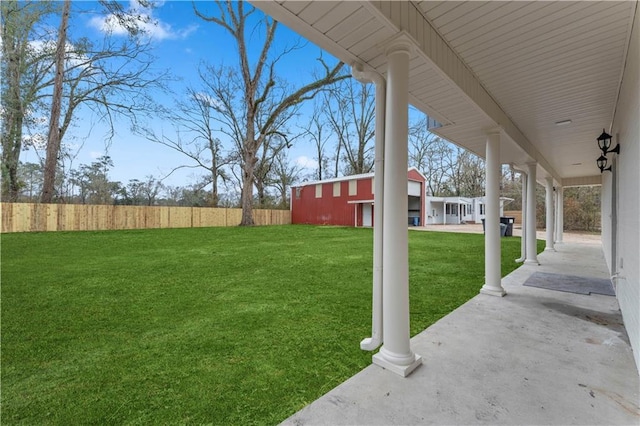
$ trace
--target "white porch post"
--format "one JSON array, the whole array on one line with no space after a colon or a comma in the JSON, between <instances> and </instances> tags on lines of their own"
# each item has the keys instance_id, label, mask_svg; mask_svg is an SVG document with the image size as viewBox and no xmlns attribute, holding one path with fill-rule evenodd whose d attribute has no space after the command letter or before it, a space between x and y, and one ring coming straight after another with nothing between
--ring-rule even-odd
<instances>
[{"instance_id":1,"label":"white porch post","mask_svg":"<svg viewBox=\"0 0 640 426\"><path fill-rule=\"evenodd\" d=\"M563 187L558 185L557 189L557 193L556 214L557 218L555 231L556 233L556 243L563 243L563 230L564 226L563 219Z\"/></svg>"},{"instance_id":2,"label":"white porch post","mask_svg":"<svg viewBox=\"0 0 640 426\"><path fill-rule=\"evenodd\" d=\"M531 163L527 163L527 199L526 222L526 264L539 264L537 257L536 210L536 186L537 182L536 177L536 172L537 164L533 162Z\"/></svg>"},{"instance_id":3,"label":"white porch post","mask_svg":"<svg viewBox=\"0 0 640 426\"><path fill-rule=\"evenodd\" d=\"M375 83L375 151L373 223L373 280L372 303L372 336L362 340L360 344L361 349L371 351L375 350L382 344L383 338L382 304L383 274L383 232L384 180L384 146L386 95L386 80L374 71L363 71L362 66L358 64L352 64L352 76L364 84L371 82Z\"/></svg>"},{"instance_id":4,"label":"white porch post","mask_svg":"<svg viewBox=\"0 0 640 426\"><path fill-rule=\"evenodd\" d=\"M500 169L501 165L500 160L500 134L499 130L495 130L487 135L486 150L486 177L485 200L485 283L480 292L486 294L497 296L504 296L506 293L501 284L501 262L500 219L500 202L499 198L500 188Z\"/></svg>"},{"instance_id":5,"label":"white porch post","mask_svg":"<svg viewBox=\"0 0 640 426\"><path fill-rule=\"evenodd\" d=\"M421 364L421 358L412 352L410 346L408 270L408 235L407 222L408 200L407 174L408 160L408 86L410 42L402 40L397 40L386 49L386 55L388 59L385 140L385 159L383 225L383 331L384 341L381 350L373 356L373 363L405 377Z\"/></svg>"},{"instance_id":6,"label":"white porch post","mask_svg":"<svg viewBox=\"0 0 640 426\"><path fill-rule=\"evenodd\" d=\"M547 177L546 180L546 219L546 245L545 250L554 251L554 225L555 219L553 202L554 200L553 181L553 177Z\"/></svg>"},{"instance_id":7,"label":"white porch post","mask_svg":"<svg viewBox=\"0 0 640 426\"><path fill-rule=\"evenodd\" d=\"M521 257L515 260L516 262L520 263L526 261L526 225L527 219L526 215L527 205L527 183L528 177L525 172L521 171L520 175L522 188L521 190L522 192L521 196L522 200L521 207Z\"/></svg>"}]
</instances>

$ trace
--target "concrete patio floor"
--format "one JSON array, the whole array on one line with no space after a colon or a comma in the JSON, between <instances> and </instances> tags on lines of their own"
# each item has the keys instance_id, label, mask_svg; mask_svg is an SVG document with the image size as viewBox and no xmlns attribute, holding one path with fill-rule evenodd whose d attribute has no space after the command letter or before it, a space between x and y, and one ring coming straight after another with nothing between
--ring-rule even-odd
<instances>
[{"instance_id":1,"label":"concrete patio floor","mask_svg":"<svg viewBox=\"0 0 640 426\"><path fill-rule=\"evenodd\" d=\"M522 285L534 271L608 279L601 245L565 242L556 246L557 252L544 252L539 255L540 266L523 265L502 280L508 295L502 298L480 294L412 339L412 349L423 357L423 365L405 379L377 366L371 365L285 421L286 425L330 424L371 425L479 424L540 425L640 425L640 382L616 299L610 296L573 294Z\"/></svg>"}]
</instances>

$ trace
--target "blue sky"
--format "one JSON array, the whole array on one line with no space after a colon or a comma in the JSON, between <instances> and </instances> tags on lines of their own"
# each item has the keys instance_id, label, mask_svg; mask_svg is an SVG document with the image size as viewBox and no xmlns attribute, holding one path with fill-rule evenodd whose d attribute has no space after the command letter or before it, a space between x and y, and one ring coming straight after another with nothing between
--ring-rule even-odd
<instances>
[{"instance_id":1,"label":"blue sky","mask_svg":"<svg viewBox=\"0 0 640 426\"><path fill-rule=\"evenodd\" d=\"M230 35L218 25L202 20L194 14L191 1L157 2L157 8L139 11L150 14L155 25L145 26L147 34L151 39L157 61L153 65L158 69L169 69L180 81L173 83L171 88L178 94L187 83L198 81L198 65L203 61L213 64L235 65L237 61L235 45ZM89 132L87 110L80 112L79 125L70 131L78 138L85 141L73 165L88 164L103 154L110 155L114 163L110 178L125 183L134 178L142 179L147 175L164 176L175 167L187 162L186 157L167 148L130 133L126 122L119 123L116 136L107 149L104 138L107 130L98 124L91 130L89 138L85 138ZM304 47L291 53L281 61L279 75L292 84L299 85L311 81L313 70L317 68L316 58L320 56L320 49L280 24L276 37L275 49L278 50L297 41L304 43ZM73 1L69 32L72 38L81 36L101 39L106 28L107 16L97 12L101 9L97 2L81 2ZM299 140L289 151L290 160L313 167L313 162L306 161L313 156L311 145ZM185 170L174 174L164 181L171 185L186 185L192 181L193 170ZM216 6L209 2L197 2L198 7L204 12L217 12ZM156 99L169 104L172 99L159 92ZM255 55L261 44L256 31L257 42L249 53ZM22 161L36 161L33 153L26 152ZM325 52L322 57L332 62L336 60ZM138 8L136 1L131 1L127 6ZM167 123L156 122L152 125L159 128ZM113 35L118 37L119 31L116 27ZM51 26L57 26L57 22L53 21ZM290 126L295 129L295 122Z\"/></svg>"}]
</instances>

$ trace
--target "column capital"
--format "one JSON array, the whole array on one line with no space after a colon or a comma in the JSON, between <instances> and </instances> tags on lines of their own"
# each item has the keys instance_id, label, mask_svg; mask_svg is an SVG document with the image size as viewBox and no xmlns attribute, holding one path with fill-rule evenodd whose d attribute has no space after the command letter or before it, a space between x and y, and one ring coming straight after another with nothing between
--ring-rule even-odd
<instances>
[{"instance_id":1,"label":"column capital","mask_svg":"<svg viewBox=\"0 0 640 426\"><path fill-rule=\"evenodd\" d=\"M500 136L502 132L502 129L499 127L491 127L489 128L483 129L485 134L487 137L492 136L496 136L496 135Z\"/></svg>"},{"instance_id":2,"label":"column capital","mask_svg":"<svg viewBox=\"0 0 640 426\"><path fill-rule=\"evenodd\" d=\"M415 46L415 42L413 40L406 31L403 31L398 34L385 41L379 45L380 49L384 51L385 57L396 53L405 53L410 56Z\"/></svg>"}]
</instances>

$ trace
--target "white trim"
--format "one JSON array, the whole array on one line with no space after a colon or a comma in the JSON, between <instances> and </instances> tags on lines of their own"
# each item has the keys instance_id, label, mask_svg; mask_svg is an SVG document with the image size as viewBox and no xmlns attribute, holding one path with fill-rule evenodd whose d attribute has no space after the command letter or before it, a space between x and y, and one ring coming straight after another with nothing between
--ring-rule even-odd
<instances>
[{"instance_id":1,"label":"white trim","mask_svg":"<svg viewBox=\"0 0 640 426\"><path fill-rule=\"evenodd\" d=\"M371 173L352 175L348 176L344 176L322 180L310 181L291 186L291 188L301 187L319 184L322 184L338 182L353 180L361 180L374 177L374 172L369 172ZM416 171L425 181L427 180L423 173L421 173L417 168L413 167L408 168L407 173L408 173L412 170ZM419 182L418 180L409 178L407 180Z\"/></svg>"}]
</instances>

